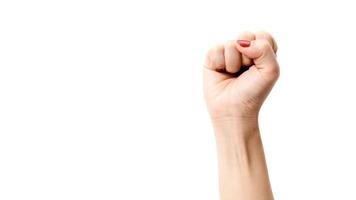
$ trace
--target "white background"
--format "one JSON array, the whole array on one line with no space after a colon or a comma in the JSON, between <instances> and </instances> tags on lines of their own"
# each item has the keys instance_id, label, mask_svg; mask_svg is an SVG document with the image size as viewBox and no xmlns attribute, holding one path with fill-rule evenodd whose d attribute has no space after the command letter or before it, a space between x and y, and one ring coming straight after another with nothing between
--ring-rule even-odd
<instances>
[{"instance_id":1,"label":"white background","mask_svg":"<svg viewBox=\"0 0 356 200\"><path fill-rule=\"evenodd\" d=\"M281 77L261 111L260 124L275 198L288 200L315 199L355 199L356 163L355 91L356 86L355 61L356 31L354 27L355 11L351 1L223 1L197 1L185 0L175 1L145 0L121 1L85 1L73 0L51 1L0 1L0 200L19 199L101 199L140 200L144 199L181 200L185 199L204 200L218 200L217 168L214 138L202 96L201 71L205 53L213 44L233 39L243 30L267 30L274 35L279 44L278 58L281 66Z\"/></svg>"}]
</instances>

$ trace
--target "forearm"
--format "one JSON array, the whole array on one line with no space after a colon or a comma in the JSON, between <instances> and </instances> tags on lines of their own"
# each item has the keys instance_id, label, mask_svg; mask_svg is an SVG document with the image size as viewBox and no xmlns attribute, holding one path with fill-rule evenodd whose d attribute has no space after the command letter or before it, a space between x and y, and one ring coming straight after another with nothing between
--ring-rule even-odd
<instances>
[{"instance_id":1,"label":"forearm","mask_svg":"<svg viewBox=\"0 0 356 200\"><path fill-rule=\"evenodd\" d=\"M215 120L213 123L216 136L219 166L219 176L221 200L272 200L273 197L269 181L267 168L261 139L258 124L257 118L253 119L243 120Z\"/></svg>"}]
</instances>

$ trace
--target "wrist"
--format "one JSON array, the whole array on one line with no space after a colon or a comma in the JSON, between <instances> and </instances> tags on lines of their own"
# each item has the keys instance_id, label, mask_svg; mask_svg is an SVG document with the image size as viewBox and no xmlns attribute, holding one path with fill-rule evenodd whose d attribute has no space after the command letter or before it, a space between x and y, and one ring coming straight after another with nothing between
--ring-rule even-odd
<instances>
[{"instance_id":1,"label":"wrist","mask_svg":"<svg viewBox=\"0 0 356 200\"><path fill-rule=\"evenodd\" d=\"M256 106L242 105L244 106L231 105L217 106L215 105L213 106L208 103L208 109L210 116L211 119L213 123L216 122L220 123L221 122L229 122L227 121L236 122L243 122L243 123L247 122L256 121L257 118L258 120L259 112L261 106Z\"/></svg>"},{"instance_id":2,"label":"wrist","mask_svg":"<svg viewBox=\"0 0 356 200\"><path fill-rule=\"evenodd\" d=\"M214 130L217 136L226 136L249 135L259 133L258 129L259 131L258 115L254 115L253 117L252 115L248 117L247 116L241 117L233 117L215 118L211 118L212 123L214 128Z\"/></svg>"},{"instance_id":3,"label":"wrist","mask_svg":"<svg viewBox=\"0 0 356 200\"><path fill-rule=\"evenodd\" d=\"M260 138L260 135L258 122L258 118L237 118L239 119L233 118L214 120L213 124L215 135L217 148L219 157L226 157L230 158L233 156L241 156L246 155L246 149L255 148L258 147L254 145L250 146L251 142L255 145L255 140ZM233 152L237 150L239 152Z\"/></svg>"}]
</instances>

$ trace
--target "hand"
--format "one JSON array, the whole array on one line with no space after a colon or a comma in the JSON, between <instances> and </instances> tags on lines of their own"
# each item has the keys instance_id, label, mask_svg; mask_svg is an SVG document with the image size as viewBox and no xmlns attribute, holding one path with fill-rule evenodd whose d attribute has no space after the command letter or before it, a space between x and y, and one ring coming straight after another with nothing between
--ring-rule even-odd
<instances>
[{"instance_id":1,"label":"hand","mask_svg":"<svg viewBox=\"0 0 356 200\"><path fill-rule=\"evenodd\" d=\"M229 41L224 45L218 45L209 50L207 54L204 70L204 94L209 112L213 120L219 120L249 118L257 118L260 108L279 76L279 66L276 57L277 45L271 34L264 32L259 32L254 34L249 32L245 32L239 36L237 41Z\"/></svg>"},{"instance_id":2,"label":"hand","mask_svg":"<svg viewBox=\"0 0 356 200\"><path fill-rule=\"evenodd\" d=\"M223 45L217 45L208 52L204 69L204 94L211 117L216 135L219 165L220 196L222 200L245 199L243 200L274 199L269 181L267 169L258 124L258 115L260 108L279 76L279 68L275 53L277 50L277 46L271 35L265 32L253 33L246 32L240 35L237 41L230 41Z\"/></svg>"}]
</instances>

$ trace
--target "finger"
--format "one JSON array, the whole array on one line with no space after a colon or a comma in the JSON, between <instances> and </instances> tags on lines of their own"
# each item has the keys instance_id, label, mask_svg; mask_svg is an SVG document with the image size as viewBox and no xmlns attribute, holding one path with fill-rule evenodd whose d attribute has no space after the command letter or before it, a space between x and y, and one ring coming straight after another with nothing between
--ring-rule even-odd
<instances>
[{"instance_id":1,"label":"finger","mask_svg":"<svg viewBox=\"0 0 356 200\"><path fill-rule=\"evenodd\" d=\"M239 33L238 40L246 40L251 41L255 40L255 34L251 32L246 31L244 32L240 34ZM242 65L245 66L251 66L253 64L252 59L249 58L244 55L242 55Z\"/></svg>"},{"instance_id":2,"label":"finger","mask_svg":"<svg viewBox=\"0 0 356 200\"><path fill-rule=\"evenodd\" d=\"M223 71L225 70L225 66L224 45L216 45L208 51L205 62L205 67L212 70L219 71Z\"/></svg>"},{"instance_id":3,"label":"finger","mask_svg":"<svg viewBox=\"0 0 356 200\"><path fill-rule=\"evenodd\" d=\"M224 56L225 54L225 68L227 72L231 73L235 73L239 71L241 67L242 59L241 53L236 49L236 46L235 41L228 41L225 45Z\"/></svg>"},{"instance_id":4,"label":"finger","mask_svg":"<svg viewBox=\"0 0 356 200\"><path fill-rule=\"evenodd\" d=\"M265 31L260 31L255 33L255 39L266 39L271 45L275 53L277 52L278 48L277 42L275 40L271 34Z\"/></svg>"},{"instance_id":5,"label":"finger","mask_svg":"<svg viewBox=\"0 0 356 200\"><path fill-rule=\"evenodd\" d=\"M231 78L231 77L232 76L227 73L222 73L220 72L225 72L225 66L224 45L216 45L208 51L205 62L205 67L203 68L204 80L204 90L212 85L215 85L224 80Z\"/></svg>"},{"instance_id":6,"label":"finger","mask_svg":"<svg viewBox=\"0 0 356 200\"><path fill-rule=\"evenodd\" d=\"M274 78L278 76L279 74L279 68L274 51L270 43L265 39L257 39L259 40L249 41L237 41L237 45L236 46L239 51L248 58L253 59L253 61L257 69L259 69L262 73L266 73L269 75L274 75L272 76L268 76Z\"/></svg>"}]
</instances>

